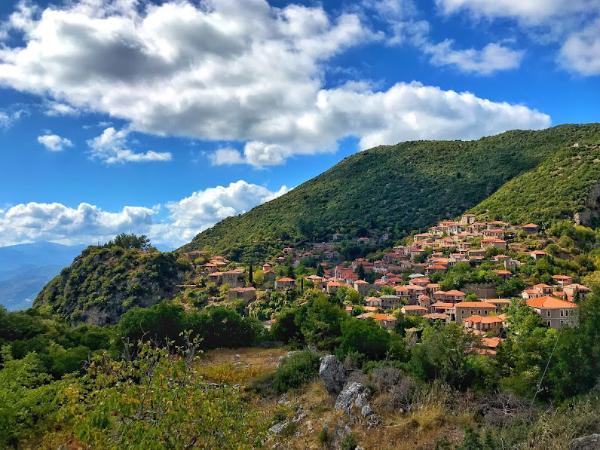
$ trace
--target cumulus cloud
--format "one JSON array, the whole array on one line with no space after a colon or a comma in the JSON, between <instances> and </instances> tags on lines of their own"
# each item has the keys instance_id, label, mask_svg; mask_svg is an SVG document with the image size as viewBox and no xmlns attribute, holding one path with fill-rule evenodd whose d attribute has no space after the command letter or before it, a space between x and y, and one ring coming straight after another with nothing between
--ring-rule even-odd
<instances>
[{"instance_id":1,"label":"cumulus cloud","mask_svg":"<svg viewBox=\"0 0 600 450\"><path fill-rule=\"evenodd\" d=\"M497 43L492 43L488 44L480 50L470 49L457 50L453 48L454 43L450 40L446 40L436 44L424 46L424 50L431 55L431 62L435 65L442 66L449 65L454 66L464 72L488 75L498 71L513 69L519 66L523 57L523 51L515 50Z\"/></svg>"},{"instance_id":2,"label":"cumulus cloud","mask_svg":"<svg viewBox=\"0 0 600 450\"><path fill-rule=\"evenodd\" d=\"M563 45L560 52L560 63L568 70L589 76L596 75L600 75L600 18L579 32L571 34Z\"/></svg>"},{"instance_id":3,"label":"cumulus cloud","mask_svg":"<svg viewBox=\"0 0 600 450\"><path fill-rule=\"evenodd\" d=\"M240 180L225 186L219 186L195 192L189 196L176 202L169 202L166 206L170 214L169 228L174 239L178 239L187 242L199 232L228 217L243 213L255 206L271 200L287 192L289 190L285 185L276 191L272 191L265 187Z\"/></svg>"},{"instance_id":4,"label":"cumulus cloud","mask_svg":"<svg viewBox=\"0 0 600 450\"><path fill-rule=\"evenodd\" d=\"M465 11L477 17L484 17L489 19L504 18L514 19L525 31L530 32L533 36L543 38L538 40L543 43L554 43L559 44L560 48L558 59L560 65L568 70L584 76L592 76L600 74L600 0L571 0L567 2L560 0L436 0L437 7L445 14L454 14Z\"/></svg>"},{"instance_id":5,"label":"cumulus cloud","mask_svg":"<svg viewBox=\"0 0 600 450\"><path fill-rule=\"evenodd\" d=\"M173 158L170 152L158 152L154 151L140 152L133 151L128 148L127 139L129 132L127 129L117 130L112 127L108 127L100 135L88 141L88 145L92 153L92 158L99 160L107 164L116 164L130 162L152 162L156 161L161 162L169 161Z\"/></svg>"},{"instance_id":6,"label":"cumulus cloud","mask_svg":"<svg viewBox=\"0 0 600 450\"><path fill-rule=\"evenodd\" d=\"M494 104L467 93L455 93L413 83L400 83L384 91L359 89L353 84L324 88L324 66L332 57L350 47L382 38L362 23L359 14L346 13L333 18L328 16L322 8L291 5L281 8L272 7L264 0L205 0L197 6L187 1L166 1L159 5L113 0L109 1L74 1L61 8L52 6L13 27L22 33L24 45L20 47L6 47L0 51L0 84L27 92L53 96L55 100L75 108L101 112L130 122L129 129L161 135L185 136L207 140L240 142L244 147L242 161L259 166L279 164L294 155L336 150L338 139L353 135L371 143L370 136L388 136L395 139L476 137L513 128L538 128L550 125L549 117L519 105ZM166 154L135 154L120 143L117 147L91 148L106 163L167 158ZM239 160L235 153L221 151L214 155L214 163L233 163ZM411 125L394 132L396 124L390 117L390 109L394 118L404 117ZM364 100L369 105L368 114L353 104L347 113L348 101ZM471 127L465 135L465 112ZM118 138L119 131L113 130L109 134Z\"/></svg>"},{"instance_id":7,"label":"cumulus cloud","mask_svg":"<svg viewBox=\"0 0 600 450\"><path fill-rule=\"evenodd\" d=\"M54 152L58 152L62 151L66 148L74 146L70 139L54 134L45 134L38 136L37 141L42 145L48 150Z\"/></svg>"},{"instance_id":8,"label":"cumulus cloud","mask_svg":"<svg viewBox=\"0 0 600 450\"><path fill-rule=\"evenodd\" d=\"M82 203L74 208L58 203L31 203L15 205L5 210L0 210L0 246L45 240L71 244L78 243L90 244L110 240L118 233L129 232L148 235L154 243L171 247L179 246L189 241L199 232L230 216L242 213L257 205L273 199L289 190L284 185L278 190L272 191L265 187L240 180L227 185L213 187L198 191L183 199L169 203L163 209L160 205L152 207L127 206L116 212L111 212L87 203ZM166 217L160 217L161 209L168 212Z\"/></svg>"},{"instance_id":9,"label":"cumulus cloud","mask_svg":"<svg viewBox=\"0 0 600 450\"><path fill-rule=\"evenodd\" d=\"M82 203L75 208L69 207L59 203L33 203L19 204L5 210L0 210L0 245L9 245L24 242L29 242L47 240L66 243L93 243L97 241L105 241L122 232L136 231L145 232L153 222L153 218L158 212L156 208L133 207L127 206L118 212L109 212L88 203Z\"/></svg>"},{"instance_id":10,"label":"cumulus cloud","mask_svg":"<svg viewBox=\"0 0 600 450\"><path fill-rule=\"evenodd\" d=\"M232 148L229 147L225 148L220 148L210 155L210 159L213 165L219 166L220 165L227 165L240 164L244 162L244 159L241 154L239 150Z\"/></svg>"}]
</instances>

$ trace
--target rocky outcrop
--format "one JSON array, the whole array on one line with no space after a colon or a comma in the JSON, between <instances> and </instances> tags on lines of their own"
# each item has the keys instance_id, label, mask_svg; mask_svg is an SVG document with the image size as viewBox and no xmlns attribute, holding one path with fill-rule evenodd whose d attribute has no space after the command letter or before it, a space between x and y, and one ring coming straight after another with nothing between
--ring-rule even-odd
<instances>
[{"instance_id":1,"label":"rocky outcrop","mask_svg":"<svg viewBox=\"0 0 600 450\"><path fill-rule=\"evenodd\" d=\"M346 380L346 372L341 362L333 355L326 355L320 359L319 375L324 384L327 391L331 394L337 394L341 392Z\"/></svg>"},{"instance_id":2,"label":"rocky outcrop","mask_svg":"<svg viewBox=\"0 0 600 450\"><path fill-rule=\"evenodd\" d=\"M575 439L571 442L569 446L569 450L600 450L600 434L594 434L585 436Z\"/></svg>"},{"instance_id":3,"label":"rocky outcrop","mask_svg":"<svg viewBox=\"0 0 600 450\"><path fill-rule=\"evenodd\" d=\"M597 183L589 194L585 204L584 209L578 212L574 216L574 222L581 225L592 226L600 220L600 183Z\"/></svg>"},{"instance_id":4,"label":"rocky outcrop","mask_svg":"<svg viewBox=\"0 0 600 450\"><path fill-rule=\"evenodd\" d=\"M370 427L379 425L380 419L374 412L369 402L370 393L366 386L357 382L349 382L344 388L337 397L335 404L335 409L343 411L347 414L350 419L355 420L361 417L367 420L368 427Z\"/></svg>"}]
</instances>

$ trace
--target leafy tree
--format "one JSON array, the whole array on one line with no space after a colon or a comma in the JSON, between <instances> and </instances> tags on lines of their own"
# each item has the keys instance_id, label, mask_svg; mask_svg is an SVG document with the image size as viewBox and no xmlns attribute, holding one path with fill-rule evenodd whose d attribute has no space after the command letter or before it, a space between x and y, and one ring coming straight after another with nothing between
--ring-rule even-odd
<instances>
[{"instance_id":1,"label":"leafy tree","mask_svg":"<svg viewBox=\"0 0 600 450\"><path fill-rule=\"evenodd\" d=\"M124 249L136 249L144 251L147 251L153 248L150 243L150 241L147 236L144 235L138 236L134 234L129 234L123 233L116 236L113 240L108 242L105 246L115 246L120 247Z\"/></svg>"},{"instance_id":2,"label":"leafy tree","mask_svg":"<svg viewBox=\"0 0 600 450\"><path fill-rule=\"evenodd\" d=\"M320 277L323 277L324 275L324 270L321 264L320 263L317 267L316 271L316 275Z\"/></svg>"},{"instance_id":3,"label":"leafy tree","mask_svg":"<svg viewBox=\"0 0 600 450\"><path fill-rule=\"evenodd\" d=\"M297 322L297 309L287 308L280 312L276 318L276 322L271 326L271 332L274 338L287 344L291 342L301 343L303 341L303 337L300 326Z\"/></svg>"},{"instance_id":4,"label":"leafy tree","mask_svg":"<svg viewBox=\"0 0 600 450\"><path fill-rule=\"evenodd\" d=\"M479 374L475 369L472 352L476 345L477 338L473 335L464 331L463 327L455 323L444 325L438 325L426 328L423 332L422 342L413 349L410 365L412 372L417 376L425 380L440 379L459 389L464 389L470 386Z\"/></svg>"},{"instance_id":5,"label":"leafy tree","mask_svg":"<svg viewBox=\"0 0 600 450\"><path fill-rule=\"evenodd\" d=\"M308 291L305 297L307 303L299 309L296 321L299 325L306 342L316 345L319 349L331 349L335 347L339 341L339 337L341 333L341 322L346 316L345 312L337 305L331 303L325 294L319 291Z\"/></svg>"},{"instance_id":6,"label":"leafy tree","mask_svg":"<svg viewBox=\"0 0 600 450\"><path fill-rule=\"evenodd\" d=\"M362 355L367 359L375 360L384 358L389 350L390 338L390 334L384 329L371 319L367 320L361 320L353 318L348 318L341 323L341 340L339 350L342 355L356 352Z\"/></svg>"},{"instance_id":7,"label":"leafy tree","mask_svg":"<svg viewBox=\"0 0 600 450\"><path fill-rule=\"evenodd\" d=\"M208 349L220 347L238 347L249 346L255 344L262 334L262 324L254 319L241 317L237 312L228 308L220 307L212 307L199 311L195 311L188 314L186 318L184 328L191 331L193 336L198 337L201 341L201 346Z\"/></svg>"},{"instance_id":8,"label":"leafy tree","mask_svg":"<svg viewBox=\"0 0 600 450\"><path fill-rule=\"evenodd\" d=\"M182 306L168 302L163 302L148 308L135 308L124 314L118 324L118 328L121 339L128 341L133 344L137 344L138 341L151 341L158 345L163 345L170 341L180 341L180 335L184 328L184 311Z\"/></svg>"}]
</instances>

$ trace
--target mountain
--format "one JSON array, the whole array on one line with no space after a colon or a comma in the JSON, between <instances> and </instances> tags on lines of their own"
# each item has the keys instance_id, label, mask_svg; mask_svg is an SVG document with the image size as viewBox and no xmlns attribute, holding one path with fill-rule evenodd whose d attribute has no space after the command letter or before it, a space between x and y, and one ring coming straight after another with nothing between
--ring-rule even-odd
<instances>
[{"instance_id":1,"label":"mountain","mask_svg":"<svg viewBox=\"0 0 600 450\"><path fill-rule=\"evenodd\" d=\"M81 321L101 325L114 323L126 310L136 306L149 306L173 295L188 268L184 262L179 262L175 253L162 253L154 249L124 248L112 243L101 246L89 246L73 262L70 266L62 270L37 296L34 303L35 307L49 307L52 311L71 321Z\"/></svg>"},{"instance_id":2,"label":"mountain","mask_svg":"<svg viewBox=\"0 0 600 450\"><path fill-rule=\"evenodd\" d=\"M511 131L473 141L418 141L378 147L358 153L344 160L329 170L280 197L257 207L244 214L226 219L195 237L183 250L208 249L225 254L234 259L259 258L287 244L310 240L326 240L336 233L352 237L367 234L377 237L387 232L393 240L430 226L442 219L456 216L472 208L479 214L489 214L522 222L533 220L545 222L560 218L571 218L578 213L582 222L593 218L598 201L590 196L600 181L595 145L600 144L600 124L564 125L540 131Z\"/></svg>"},{"instance_id":3,"label":"mountain","mask_svg":"<svg viewBox=\"0 0 600 450\"><path fill-rule=\"evenodd\" d=\"M42 288L81 252L83 246L69 246L47 242L38 242L38 243L14 245L15 246L0 247L0 304L10 310L25 309L30 307L34 298Z\"/></svg>"},{"instance_id":4,"label":"mountain","mask_svg":"<svg viewBox=\"0 0 600 450\"><path fill-rule=\"evenodd\" d=\"M597 139L594 143L580 143L557 152L535 168L509 181L493 194L470 211L474 213L515 223L535 222L542 224L546 224L557 218L572 218L579 223L597 226L600 222L600 144Z\"/></svg>"}]
</instances>

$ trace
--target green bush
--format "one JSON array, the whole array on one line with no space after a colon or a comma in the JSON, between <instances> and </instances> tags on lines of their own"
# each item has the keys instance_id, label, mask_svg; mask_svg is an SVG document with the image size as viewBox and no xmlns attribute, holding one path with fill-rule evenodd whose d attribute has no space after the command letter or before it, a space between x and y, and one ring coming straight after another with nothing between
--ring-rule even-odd
<instances>
[{"instance_id":1,"label":"green bush","mask_svg":"<svg viewBox=\"0 0 600 450\"><path fill-rule=\"evenodd\" d=\"M292 389L298 388L315 378L318 372L319 364L319 354L306 350L295 352L284 358L274 375L273 380L273 386L277 393L282 393Z\"/></svg>"}]
</instances>

